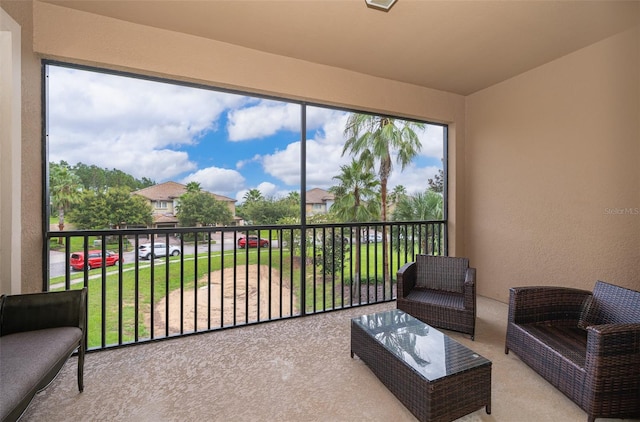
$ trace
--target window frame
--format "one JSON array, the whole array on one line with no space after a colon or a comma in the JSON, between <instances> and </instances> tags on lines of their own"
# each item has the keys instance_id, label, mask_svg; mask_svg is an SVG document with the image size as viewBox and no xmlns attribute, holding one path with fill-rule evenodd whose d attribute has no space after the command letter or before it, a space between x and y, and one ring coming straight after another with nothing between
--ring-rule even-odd
<instances>
[{"instance_id":1,"label":"window frame","mask_svg":"<svg viewBox=\"0 0 640 422\"><path fill-rule=\"evenodd\" d=\"M51 215L49 204L49 152L48 137L48 66L55 66L130 78L207 90L223 93L296 104L300 106L300 132L301 136L300 171L300 225L303 230L307 227L306 193L307 189L306 182L306 115L307 107L316 107L346 112L373 115L443 127L443 151L442 168L444 177L443 184L443 221L448 223L448 125L425 120L419 120L396 114L375 113L364 110L325 104L318 102L302 101L280 96L260 94L254 92L225 88L213 85L182 81L175 79L165 78L93 66L83 65L48 59L42 59L41 66L43 86L42 105L43 120L42 135L42 171L43 179L42 187L43 219L44 233L50 233L49 219ZM160 210L168 209L168 204L165 200L166 208L154 208ZM445 239L448 237L445 223ZM46 246L44 254L48 253ZM444 244L448 244L447 239Z\"/></svg>"}]
</instances>

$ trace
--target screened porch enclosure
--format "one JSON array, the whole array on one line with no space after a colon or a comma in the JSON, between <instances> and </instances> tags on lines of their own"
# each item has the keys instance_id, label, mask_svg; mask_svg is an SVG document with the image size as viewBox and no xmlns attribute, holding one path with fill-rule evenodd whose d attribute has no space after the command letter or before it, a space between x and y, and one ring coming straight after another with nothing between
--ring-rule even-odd
<instances>
[{"instance_id":1,"label":"screened porch enclosure","mask_svg":"<svg viewBox=\"0 0 640 422\"><path fill-rule=\"evenodd\" d=\"M402 265L413 260L417 253L446 254L446 224L442 221L424 222L333 224L301 226L265 226L111 230L50 232L49 244L56 244L62 237L65 246L62 250L48 249L48 275L44 291L88 287L88 349L101 349L302 316L377 303L393 301L396 297L395 274ZM113 265L105 259L105 265L86 260L79 270L70 266L71 245L81 245L86 257L94 250L119 257ZM141 245L150 243L164 245L165 250L153 250L149 260L139 253ZM255 235L268 243L252 246L240 241Z\"/></svg>"}]
</instances>

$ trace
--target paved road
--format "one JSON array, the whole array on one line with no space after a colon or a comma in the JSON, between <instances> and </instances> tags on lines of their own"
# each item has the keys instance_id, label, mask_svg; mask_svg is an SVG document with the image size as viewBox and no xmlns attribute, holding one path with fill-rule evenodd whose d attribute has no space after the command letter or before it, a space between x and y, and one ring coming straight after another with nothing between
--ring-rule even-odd
<instances>
[{"instance_id":1,"label":"paved road","mask_svg":"<svg viewBox=\"0 0 640 422\"><path fill-rule=\"evenodd\" d=\"M65 275L65 261L66 261L64 252L54 251L50 251L50 278L61 276ZM131 263L135 261L135 251L132 251L123 253L124 263ZM195 250L194 246L191 244L185 244L184 247L183 255L188 256L193 255ZM234 250L235 246L232 240L225 239L224 243L225 251ZM221 249L221 243L215 243L211 245L211 250L218 253ZM198 245L198 253L204 253L208 251L208 246L206 245ZM278 248L277 241L273 240L272 243L272 248ZM147 261L140 260L141 265Z\"/></svg>"}]
</instances>

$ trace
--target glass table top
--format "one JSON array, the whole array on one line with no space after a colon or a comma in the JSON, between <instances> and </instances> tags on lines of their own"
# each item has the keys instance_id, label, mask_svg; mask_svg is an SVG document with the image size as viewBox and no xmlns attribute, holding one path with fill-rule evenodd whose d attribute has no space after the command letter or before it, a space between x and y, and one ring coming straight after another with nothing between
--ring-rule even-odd
<instances>
[{"instance_id":1,"label":"glass table top","mask_svg":"<svg viewBox=\"0 0 640 422\"><path fill-rule=\"evenodd\" d=\"M480 366L491 363L490 361L432 327L398 309L352 318L352 322L356 324L402 361L428 380L432 381Z\"/></svg>"}]
</instances>

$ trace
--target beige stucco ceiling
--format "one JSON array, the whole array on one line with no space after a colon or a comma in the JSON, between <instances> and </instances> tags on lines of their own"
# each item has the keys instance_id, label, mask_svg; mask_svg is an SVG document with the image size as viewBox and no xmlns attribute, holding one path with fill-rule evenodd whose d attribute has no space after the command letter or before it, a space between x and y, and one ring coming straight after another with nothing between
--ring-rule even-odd
<instances>
[{"instance_id":1,"label":"beige stucco ceiling","mask_svg":"<svg viewBox=\"0 0 640 422\"><path fill-rule=\"evenodd\" d=\"M366 7L364 0L232 0L119 1L111 0L42 0L52 3L118 19L217 40L245 47L394 80L465 95L475 92L632 27L640 23L640 1L453 1L399 0L388 13Z\"/></svg>"}]
</instances>

